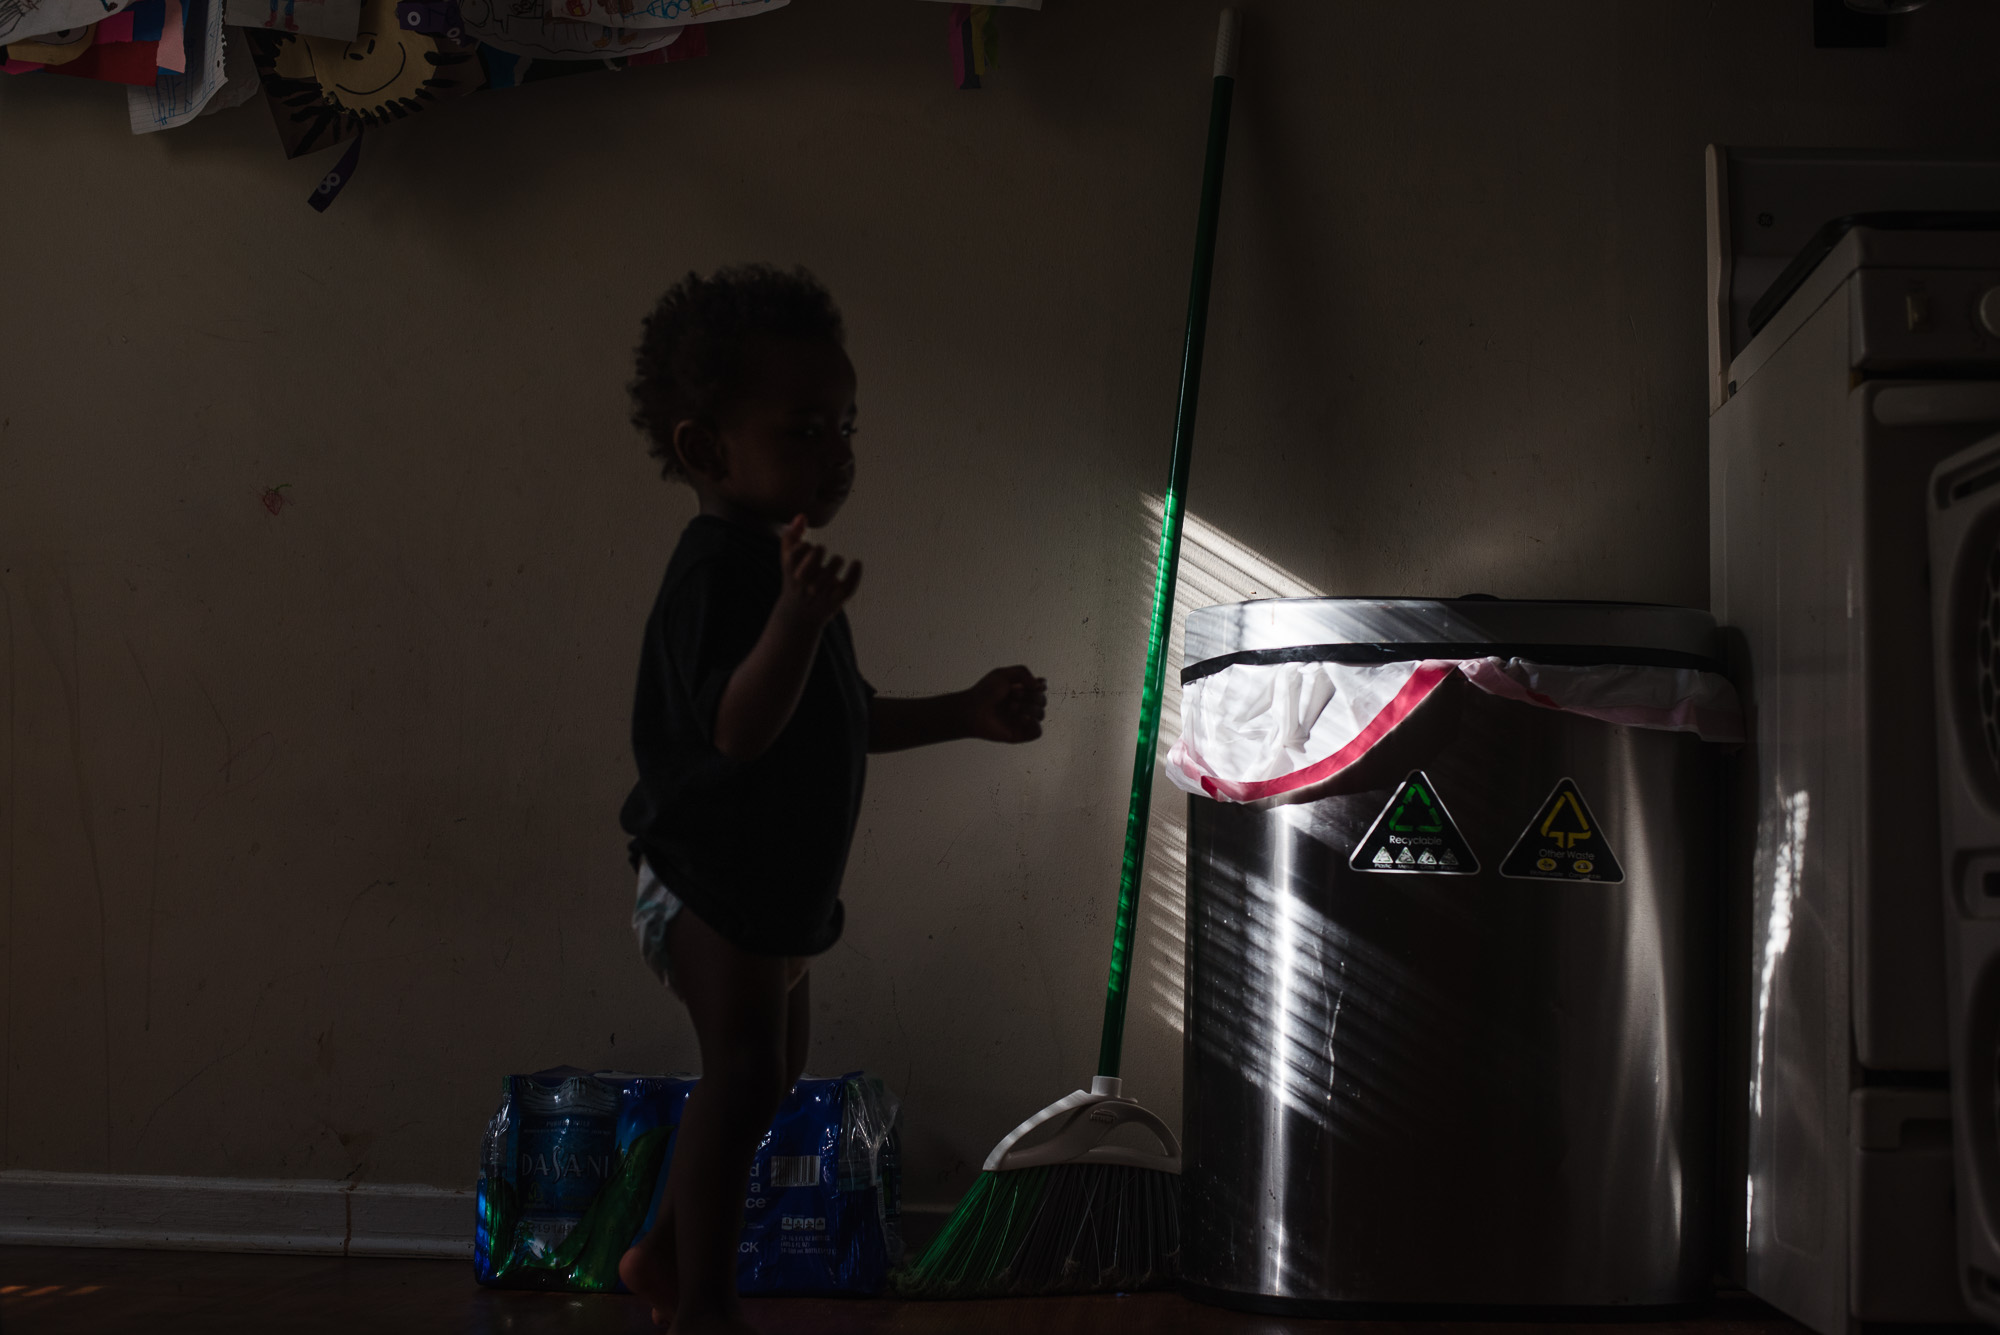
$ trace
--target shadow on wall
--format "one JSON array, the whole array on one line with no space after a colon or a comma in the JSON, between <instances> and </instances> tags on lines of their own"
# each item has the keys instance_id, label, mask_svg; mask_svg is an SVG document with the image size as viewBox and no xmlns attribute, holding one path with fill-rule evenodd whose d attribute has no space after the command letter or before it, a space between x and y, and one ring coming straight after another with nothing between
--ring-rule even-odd
<instances>
[{"instance_id":1,"label":"shadow on wall","mask_svg":"<svg viewBox=\"0 0 2000 1335\"><path fill-rule=\"evenodd\" d=\"M1167 650L1158 755L1163 757L1179 735L1185 616L1189 611L1209 606L1257 599L1321 596L1321 591L1190 512L1185 517L1174 609ZM1184 799L1155 765L1155 799L1149 825L1142 919L1148 931L1141 941L1137 971L1149 1012L1179 1035L1183 1030L1187 838ZM1163 501L1159 494L1143 494L1142 519L1134 549L1140 587L1150 587L1156 566ZM1150 623L1148 606L1140 632Z\"/></svg>"}]
</instances>

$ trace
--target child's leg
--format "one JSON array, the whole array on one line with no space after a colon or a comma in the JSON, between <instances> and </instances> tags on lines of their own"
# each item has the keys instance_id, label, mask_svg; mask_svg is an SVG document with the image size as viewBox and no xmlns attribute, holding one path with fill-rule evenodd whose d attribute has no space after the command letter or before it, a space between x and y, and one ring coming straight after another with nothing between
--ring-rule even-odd
<instances>
[{"instance_id":1,"label":"child's leg","mask_svg":"<svg viewBox=\"0 0 2000 1335\"><path fill-rule=\"evenodd\" d=\"M679 1293L674 1204L671 1190L664 1194L654 1228L625 1254L618 1269L626 1287L653 1303L656 1323L668 1325L677 1310ZM803 960L792 961L797 980L788 992L786 1038L787 1093L796 1084L806 1065L810 1031L809 988L810 977Z\"/></svg>"},{"instance_id":2,"label":"child's leg","mask_svg":"<svg viewBox=\"0 0 2000 1335\"><path fill-rule=\"evenodd\" d=\"M675 1294L656 1286L631 1285L660 1306L671 1301L677 1335L694 1335L707 1330L741 1330L736 1291L737 1254L749 1167L756 1146L790 1087L791 961L741 951L686 910L669 927L668 949L674 988L687 1005L701 1050L702 1077L683 1110L660 1222L639 1247L666 1263L661 1244L672 1246Z\"/></svg>"}]
</instances>

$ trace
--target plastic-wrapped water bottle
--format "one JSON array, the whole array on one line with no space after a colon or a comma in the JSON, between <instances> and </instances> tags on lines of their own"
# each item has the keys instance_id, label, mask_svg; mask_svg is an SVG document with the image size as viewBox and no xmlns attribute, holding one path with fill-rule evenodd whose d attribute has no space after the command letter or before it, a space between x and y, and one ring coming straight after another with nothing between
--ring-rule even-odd
<instances>
[{"instance_id":1,"label":"plastic-wrapped water bottle","mask_svg":"<svg viewBox=\"0 0 2000 1335\"><path fill-rule=\"evenodd\" d=\"M564 1078L526 1077L516 1079L515 1090L518 1100L515 1175L522 1222L520 1245L528 1257L539 1259L555 1249L578 1224L619 1163L616 1144L619 1103L618 1086L582 1073Z\"/></svg>"}]
</instances>

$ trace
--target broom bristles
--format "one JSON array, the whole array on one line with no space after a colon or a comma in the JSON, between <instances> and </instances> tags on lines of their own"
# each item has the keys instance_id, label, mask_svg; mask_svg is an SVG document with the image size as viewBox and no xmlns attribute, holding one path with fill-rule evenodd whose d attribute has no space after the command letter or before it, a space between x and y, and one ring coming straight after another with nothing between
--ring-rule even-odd
<instances>
[{"instance_id":1,"label":"broom bristles","mask_svg":"<svg viewBox=\"0 0 2000 1335\"><path fill-rule=\"evenodd\" d=\"M891 1278L898 1296L926 1299L980 1298L1136 1290L1165 1286L1173 1281L1180 1247L1178 1175L1162 1171L1101 1164L1069 1164L982 1173L941 1231L920 1256Z\"/></svg>"}]
</instances>

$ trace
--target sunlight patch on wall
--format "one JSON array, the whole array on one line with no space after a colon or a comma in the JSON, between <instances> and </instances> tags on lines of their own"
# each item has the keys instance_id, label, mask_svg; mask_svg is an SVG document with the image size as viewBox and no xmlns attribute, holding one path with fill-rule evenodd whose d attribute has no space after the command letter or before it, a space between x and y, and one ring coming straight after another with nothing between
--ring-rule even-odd
<instances>
[{"instance_id":1,"label":"sunlight patch on wall","mask_svg":"<svg viewBox=\"0 0 2000 1335\"><path fill-rule=\"evenodd\" d=\"M1321 596L1322 591L1190 512L1184 518L1174 613L1167 650L1159 743L1161 758L1179 736L1184 627L1187 612L1201 607L1259 599ZM1160 775L1157 766L1145 864L1142 917L1149 927L1140 940L1137 973L1144 982L1149 1011L1178 1034L1183 1029L1187 843L1184 795ZM1144 493L1138 548L1139 588L1152 589L1164 502L1160 494ZM1147 625L1149 606L1143 608L1140 625Z\"/></svg>"}]
</instances>

